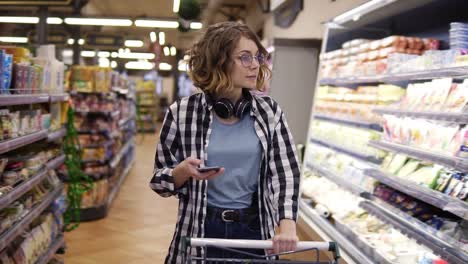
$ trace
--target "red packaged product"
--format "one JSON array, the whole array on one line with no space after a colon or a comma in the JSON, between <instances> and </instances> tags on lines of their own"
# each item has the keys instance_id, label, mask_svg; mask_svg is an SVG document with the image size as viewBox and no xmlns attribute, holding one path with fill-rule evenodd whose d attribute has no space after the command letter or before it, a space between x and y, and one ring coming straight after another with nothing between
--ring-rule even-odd
<instances>
[{"instance_id":1,"label":"red packaged product","mask_svg":"<svg viewBox=\"0 0 468 264\"><path fill-rule=\"evenodd\" d=\"M423 39L424 49L427 50L438 50L440 47L440 41L436 39L432 39L428 38L427 39Z\"/></svg>"}]
</instances>

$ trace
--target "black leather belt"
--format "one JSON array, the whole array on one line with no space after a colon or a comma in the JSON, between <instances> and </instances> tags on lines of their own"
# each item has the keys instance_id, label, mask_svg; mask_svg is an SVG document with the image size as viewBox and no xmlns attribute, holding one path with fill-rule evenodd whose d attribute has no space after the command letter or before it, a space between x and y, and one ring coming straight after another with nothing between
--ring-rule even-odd
<instances>
[{"instance_id":1,"label":"black leather belt","mask_svg":"<svg viewBox=\"0 0 468 264\"><path fill-rule=\"evenodd\" d=\"M211 207L207 207L207 217L211 218L215 217L216 218L220 218L225 222L249 222L254 216L258 215L258 210L254 209L255 208L235 209L230 209Z\"/></svg>"}]
</instances>

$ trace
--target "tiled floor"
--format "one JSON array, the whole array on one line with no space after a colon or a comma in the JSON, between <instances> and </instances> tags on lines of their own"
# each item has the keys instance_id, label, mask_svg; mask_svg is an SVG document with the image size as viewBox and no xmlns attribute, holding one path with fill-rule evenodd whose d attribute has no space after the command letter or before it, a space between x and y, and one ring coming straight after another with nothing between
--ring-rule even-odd
<instances>
[{"instance_id":1,"label":"tiled floor","mask_svg":"<svg viewBox=\"0 0 468 264\"><path fill-rule=\"evenodd\" d=\"M66 234L67 250L64 261L68 264L88 264L125 263L146 264L163 263L174 230L177 210L177 200L173 198L162 198L152 191L148 186L153 170L155 147L158 138L154 135L146 134L143 139L141 135L137 136L136 162L130 173L121 188L112 206L108 216L104 219L92 222L85 222L76 230Z\"/></svg>"}]
</instances>

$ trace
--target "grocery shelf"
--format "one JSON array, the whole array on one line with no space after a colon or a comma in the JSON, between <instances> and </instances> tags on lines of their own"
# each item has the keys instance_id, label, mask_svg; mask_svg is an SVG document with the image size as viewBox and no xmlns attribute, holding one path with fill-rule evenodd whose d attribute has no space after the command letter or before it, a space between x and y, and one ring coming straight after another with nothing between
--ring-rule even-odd
<instances>
[{"instance_id":1,"label":"grocery shelf","mask_svg":"<svg viewBox=\"0 0 468 264\"><path fill-rule=\"evenodd\" d=\"M335 172L330 169L318 164L316 164L312 162L307 162L306 165L307 168L314 171L317 171L321 176L326 178L333 182L342 188L347 190L351 192L356 195L360 196L364 198L368 198L372 196L372 195L361 187L353 184L342 177L338 176L336 172Z\"/></svg>"},{"instance_id":2,"label":"grocery shelf","mask_svg":"<svg viewBox=\"0 0 468 264\"><path fill-rule=\"evenodd\" d=\"M117 194L120 189L121 185L129 173L133 166L134 162L133 160L128 166L128 167L124 169L118 180L116 185L114 187L110 192L106 203L95 207L85 208L80 210L80 221L90 221L100 219L106 217L111 205Z\"/></svg>"},{"instance_id":3,"label":"grocery shelf","mask_svg":"<svg viewBox=\"0 0 468 264\"><path fill-rule=\"evenodd\" d=\"M320 81L320 85L326 85L343 86L355 84L365 84L378 83L383 82L382 77L376 76L372 76L368 77L352 77L332 78L322 78Z\"/></svg>"},{"instance_id":4,"label":"grocery shelf","mask_svg":"<svg viewBox=\"0 0 468 264\"><path fill-rule=\"evenodd\" d=\"M47 137L47 141L49 142L52 142L62 138L66 136L67 130L66 128L61 128L57 130L49 133Z\"/></svg>"},{"instance_id":5,"label":"grocery shelf","mask_svg":"<svg viewBox=\"0 0 468 264\"><path fill-rule=\"evenodd\" d=\"M360 201L360 207L361 207L378 218L398 229L403 233L413 238L420 243L426 246L435 252L435 254L440 255L442 258L450 263L460 264L464 263L468 263L468 255L461 250L461 249L452 238L439 235L436 230L414 218L387 205L381 202L373 201Z\"/></svg>"},{"instance_id":6,"label":"grocery shelf","mask_svg":"<svg viewBox=\"0 0 468 264\"><path fill-rule=\"evenodd\" d=\"M452 122L463 124L468 124L468 114L464 113L446 113L442 112L422 111L408 111L396 109L386 108L377 108L373 109L374 113L391 115L398 116L412 117L417 118L443 121Z\"/></svg>"},{"instance_id":7,"label":"grocery shelf","mask_svg":"<svg viewBox=\"0 0 468 264\"><path fill-rule=\"evenodd\" d=\"M115 130L116 131L106 130L97 130L94 129L90 130L78 130L77 132L80 134L102 134L108 137L112 138L117 137L120 133L119 131Z\"/></svg>"},{"instance_id":8,"label":"grocery shelf","mask_svg":"<svg viewBox=\"0 0 468 264\"><path fill-rule=\"evenodd\" d=\"M33 104L44 103L48 103L50 98L49 95L45 94L24 94L15 95L17 94L13 95L0 95L0 106L9 106L18 105Z\"/></svg>"},{"instance_id":9,"label":"grocery shelf","mask_svg":"<svg viewBox=\"0 0 468 264\"><path fill-rule=\"evenodd\" d=\"M370 256L365 255L362 249L357 246L352 240L341 233L327 220L323 218L309 205L301 199L299 203L300 203L300 208L299 215L303 218L306 223L310 225L313 230L319 234L322 238L327 240L336 242L340 247L343 259L349 264L352 263L358 263L362 264L369 263L375 263L374 258Z\"/></svg>"},{"instance_id":10,"label":"grocery shelf","mask_svg":"<svg viewBox=\"0 0 468 264\"><path fill-rule=\"evenodd\" d=\"M389 175L379 170L373 169L365 169L365 174L381 182L382 183L409 195L417 199L454 214L467 220L468 220L468 203L445 194L428 188L415 183L396 176Z\"/></svg>"},{"instance_id":11,"label":"grocery shelf","mask_svg":"<svg viewBox=\"0 0 468 264\"><path fill-rule=\"evenodd\" d=\"M48 137L48 131L49 130L45 129L30 134L12 139L5 140L0 142L0 154L2 154L19 148L30 144L46 138Z\"/></svg>"},{"instance_id":12,"label":"grocery shelf","mask_svg":"<svg viewBox=\"0 0 468 264\"><path fill-rule=\"evenodd\" d=\"M52 201L58 197L62 192L63 188L63 184L61 184L57 187L42 200L39 204L35 206L20 220L13 225L10 229L3 233L0 237L0 252L6 247L11 244L11 242L29 228L30 223L35 219L47 208L48 208Z\"/></svg>"},{"instance_id":13,"label":"grocery shelf","mask_svg":"<svg viewBox=\"0 0 468 264\"><path fill-rule=\"evenodd\" d=\"M37 264L47 264L54 256L57 251L61 248L65 246L65 240L63 235L59 235L59 236L55 238L51 245L49 247L47 251L39 257L39 259L34 263Z\"/></svg>"},{"instance_id":14,"label":"grocery shelf","mask_svg":"<svg viewBox=\"0 0 468 264\"><path fill-rule=\"evenodd\" d=\"M0 209L4 209L10 205L15 201L41 182L47 177L47 172L49 171L45 168L43 168L37 173L31 177L29 179L25 180L17 186L13 188L13 190L7 193L2 196L0 196Z\"/></svg>"},{"instance_id":15,"label":"grocery shelf","mask_svg":"<svg viewBox=\"0 0 468 264\"><path fill-rule=\"evenodd\" d=\"M42 169L37 173L31 177L21 183L17 186L11 191L0 197L0 209L6 208L8 206L13 202L19 198L47 177L47 170L51 170L55 169L64 163L65 159L65 155L61 155L46 163L45 168Z\"/></svg>"},{"instance_id":16,"label":"grocery shelf","mask_svg":"<svg viewBox=\"0 0 468 264\"><path fill-rule=\"evenodd\" d=\"M326 142L323 140L315 138L311 138L310 141L311 142L334 150L345 154L364 161L376 164L381 164L382 160L375 157L359 153L349 149L342 147L330 142Z\"/></svg>"},{"instance_id":17,"label":"grocery shelf","mask_svg":"<svg viewBox=\"0 0 468 264\"><path fill-rule=\"evenodd\" d=\"M135 115L131 115L131 116L125 119L120 120L118 123L119 128L121 128L125 126L129 121L134 120L136 116Z\"/></svg>"},{"instance_id":18,"label":"grocery shelf","mask_svg":"<svg viewBox=\"0 0 468 264\"><path fill-rule=\"evenodd\" d=\"M338 86L345 85L357 84L372 83L395 82L405 81L420 80L426 80L440 78L463 78L468 77L468 66L459 66L455 67L450 67L438 69L427 70L407 72L401 73L387 74L371 76L365 76L359 77L355 76L338 78L322 78L320 81L320 85L334 85Z\"/></svg>"},{"instance_id":19,"label":"grocery shelf","mask_svg":"<svg viewBox=\"0 0 468 264\"><path fill-rule=\"evenodd\" d=\"M70 96L68 95L70 94L64 93L60 94L51 94L50 97L50 102L63 102L69 100Z\"/></svg>"},{"instance_id":20,"label":"grocery shelf","mask_svg":"<svg viewBox=\"0 0 468 264\"><path fill-rule=\"evenodd\" d=\"M371 140L369 143L370 146L394 152L405 154L414 158L428 161L439 164L444 166L453 168L462 172L468 172L468 159L459 158L433 152L429 150L425 150L413 147L395 143L384 141L377 141Z\"/></svg>"},{"instance_id":21,"label":"grocery shelf","mask_svg":"<svg viewBox=\"0 0 468 264\"><path fill-rule=\"evenodd\" d=\"M315 119L332 122L356 127L361 128L375 130L380 132L384 131L381 125L379 124L368 122L350 119L348 119L336 117L325 115L320 114L316 114L315 113L314 118Z\"/></svg>"},{"instance_id":22,"label":"grocery shelf","mask_svg":"<svg viewBox=\"0 0 468 264\"><path fill-rule=\"evenodd\" d=\"M66 154L63 154L49 161L46 165L46 167L50 170L54 170L61 166L63 164L64 164L66 156L64 155Z\"/></svg>"},{"instance_id":23,"label":"grocery shelf","mask_svg":"<svg viewBox=\"0 0 468 264\"><path fill-rule=\"evenodd\" d=\"M116 168L117 164L118 165L122 158L134 144L133 139L133 138L127 141L127 142L114 157L110 162L110 167L112 168Z\"/></svg>"},{"instance_id":24,"label":"grocery shelf","mask_svg":"<svg viewBox=\"0 0 468 264\"><path fill-rule=\"evenodd\" d=\"M112 118L116 118L120 115L120 111L119 110L113 111L89 111L79 110L75 110L75 113L83 115L100 115L107 116Z\"/></svg>"}]
</instances>

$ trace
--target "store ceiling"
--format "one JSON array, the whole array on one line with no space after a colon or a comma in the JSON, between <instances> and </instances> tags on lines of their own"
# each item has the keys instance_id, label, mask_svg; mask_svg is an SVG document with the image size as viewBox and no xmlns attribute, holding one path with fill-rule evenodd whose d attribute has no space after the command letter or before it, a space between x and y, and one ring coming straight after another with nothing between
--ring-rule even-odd
<instances>
[{"instance_id":1,"label":"store ceiling","mask_svg":"<svg viewBox=\"0 0 468 264\"><path fill-rule=\"evenodd\" d=\"M155 1L141 0L90 0L81 2L86 3L82 9L80 15L84 17L109 17L136 18L171 19L177 19L177 14L173 13L173 0L159 0ZM204 22L204 28L207 24L224 21L245 15L245 9L250 1L246 0L199 0L202 10L200 21ZM137 48L131 49L137 51L147 51L150 42L149 33L156 29L132 26L130 27L107 27L88 26L82 27L81 32L92 32L106 34L116 34L127 39L139 39L144 41L145 46L141 48ZM176 29L160 29L166 33L166 44L174 45L181 50L185 50L190 47L200 34L200 30L193 30L183 33ZM35 29L36 25L12 24L0 24L0 35L23 35ZM0 6L0 12L3 16L14 15L23 15L28 16L37 15L38 7L24 7ZM49 7L49 16L56 16L63 17L73 15L73 8L71 7ZM63 25L49 25L49 31L59 31L71 34L71 26ZM93 48L84 46L84 49ZM230 19L228 15L232 15Z\"/></svg>"}]
</instances>

